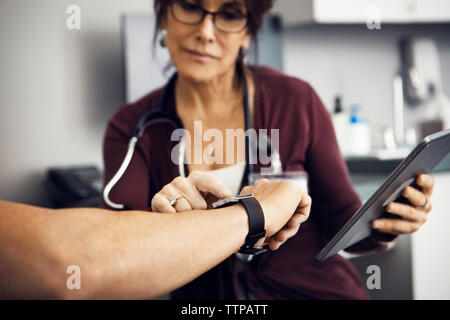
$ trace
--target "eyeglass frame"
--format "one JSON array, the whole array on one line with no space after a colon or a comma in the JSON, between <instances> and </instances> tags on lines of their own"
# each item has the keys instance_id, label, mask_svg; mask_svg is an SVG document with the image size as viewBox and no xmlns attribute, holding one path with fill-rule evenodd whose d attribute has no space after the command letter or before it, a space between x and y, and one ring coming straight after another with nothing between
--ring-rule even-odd
<instances>
[{"instance_id":1,"label":"eyeglass frame","mask_svg":"<svg viewBox=\"0 0 450 320\"><path fill-rule=\"evenodd\" d=\"M221 29L217 27L216 22L216 15L224 11L223 10L215 11L217 12L212 12L207 10L201 6L195 4L197 7L203 11L202 14L201 18L198 22L194 23L190 23L182 21L178 18L176 16L174 12L173 11L173 5L175 2L179 3L182 1L173 0L169 2L170 10L170 11L174 19L181 23L189 25L197 25L202 23L208 14L212 15L213 20L213 24L216 29L222 32L229 33L239 33L246 29L248 27L249 23L249 16L248 14L244 15L244 16L246 20L246 24L238 31L226 31Z\"/></svg>"}]
</instances>

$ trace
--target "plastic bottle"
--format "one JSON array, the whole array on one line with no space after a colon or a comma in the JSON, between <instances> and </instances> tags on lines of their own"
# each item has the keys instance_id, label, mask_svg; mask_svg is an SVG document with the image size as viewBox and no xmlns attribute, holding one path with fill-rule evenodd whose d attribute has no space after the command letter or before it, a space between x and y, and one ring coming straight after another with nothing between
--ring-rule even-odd
<instances>
[{"instance_id":1,"label":"plastic bottle","mask_svg":"<svg viewBox=\"0 0 450 320\"><path fill-rule=\"evenodd\" d=\"M332 121L336 136L342 155L347 153L346 147L347 145L347 136L348 122L349 124L348 118L348 114L343 110L340 96L335 96L334 107L332 117Z\"/></svg>"},{"instance_id":2,"label":"plastic bottle","mask_svg":"<svg viewBox=\"0 0 450 320\"><path fill-rule=\"evenodd\" d=\"M363 156L369 154L371 150L371 141L370 126L367 120L360 117L359 114L360 105L353 105L351 108L350 121L347 138L348 138L348 153L353 156Z\"/></svg>"}]
</instances>

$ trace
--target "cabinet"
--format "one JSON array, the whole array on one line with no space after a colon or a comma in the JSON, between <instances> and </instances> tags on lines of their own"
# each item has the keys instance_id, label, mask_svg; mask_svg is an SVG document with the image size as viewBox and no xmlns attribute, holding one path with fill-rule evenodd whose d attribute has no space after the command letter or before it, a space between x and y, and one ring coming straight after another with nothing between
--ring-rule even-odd
<instances>
[{"instance_id":1,"label":"cabinet","mask_svg":"<svg viewBox=\"0 0 450 320\"><path fill-rule=\"evenodd\" d=\"M374 19L384 23L439 23L450 22L450 0L300 0L277 0L275 4L273 12L280 15L284 21L284 25L288 27L298 25L315 23L316 24L348 24L371 23Z\"/></svg>"}]
</instances>

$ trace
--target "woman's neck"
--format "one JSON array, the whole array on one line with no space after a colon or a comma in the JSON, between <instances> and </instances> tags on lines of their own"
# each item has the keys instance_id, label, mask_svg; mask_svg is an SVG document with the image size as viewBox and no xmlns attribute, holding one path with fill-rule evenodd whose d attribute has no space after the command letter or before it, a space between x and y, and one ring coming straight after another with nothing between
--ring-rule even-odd
<instances>
[{"instance_id":1,"label":"woman's neck","mask_svg":"<svg viewBox=\"0 0 450 320\"><path fill-rule=\"evenodd\" d=\"M230 109L242 102L242 88L236 88L235 83L236 72L234 69L208 82L198 82L194 81L190 78L185 77L179 74L176 85L176 93L177 105L181 105L183 112L187 112L195 114L200 117L206 117L210 114L215 114L215 115L231 111Z\"/></svg>"}]
</instances>

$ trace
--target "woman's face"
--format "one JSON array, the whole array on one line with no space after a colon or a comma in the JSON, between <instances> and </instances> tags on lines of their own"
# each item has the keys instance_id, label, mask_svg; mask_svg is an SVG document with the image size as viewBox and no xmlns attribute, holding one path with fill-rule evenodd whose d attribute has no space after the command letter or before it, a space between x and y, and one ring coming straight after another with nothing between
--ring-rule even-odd
<instances>
[{"instance_id":1,"label":"woman's face","mask_svg":"<svg viewBox=\"0 0 450 320\"><path fill-rule=\"evenodd\" d=\"M179 74L198 82L205 82L213 80L229 71L234 70L238 53L240 48L249 49L250 37L245 26L240 32L230 33L222 31L215 27L212 15L206 15L201 23L195 24L187 24L179 21L183 13L189 14L189 10L196 10L192 5L197 5L211 12L215 12L220 11L226 14L221 16L232 21L232 17L238 17L240 13L245 15L247 14L244 0L180 0L177 7L168 7L166 19L161 27L167 31L166 38L166 43L172 62L175 66ZM196 52L207 56L199 56Z\"/></svg>"}]
</instances>

